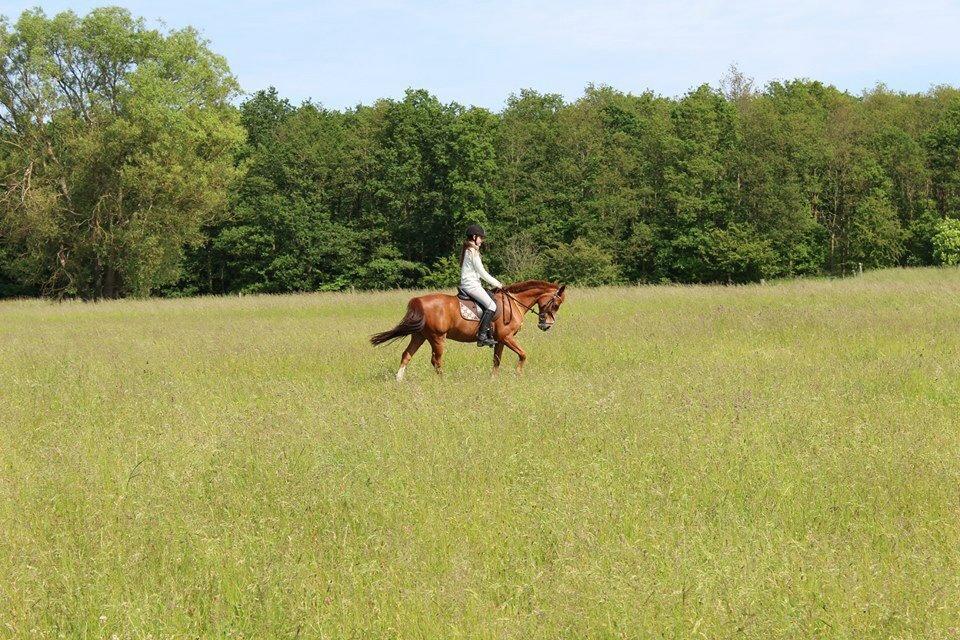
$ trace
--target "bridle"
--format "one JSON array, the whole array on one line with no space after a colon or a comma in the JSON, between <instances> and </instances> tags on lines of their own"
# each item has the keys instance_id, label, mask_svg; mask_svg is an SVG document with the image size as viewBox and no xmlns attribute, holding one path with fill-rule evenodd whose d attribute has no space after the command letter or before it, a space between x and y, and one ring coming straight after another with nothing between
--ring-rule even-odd
<instances>
[{"instance_id":1,"label":"bridle","mask_svg":"<svg viewBox=\"0 0 960 640\"><path fill-rule=\"evenodd\" d=\"M526 313L532 311L535 305L539 305L538 319L541 326L546 324L546 315L552 304L557 300L559 293L559 288L551 297L547 302L542 304L535 302L529 306L525 305L504 288L500 288L503 294L525 310L521 320L521 327Z\"/></svg>"}]
</instances>

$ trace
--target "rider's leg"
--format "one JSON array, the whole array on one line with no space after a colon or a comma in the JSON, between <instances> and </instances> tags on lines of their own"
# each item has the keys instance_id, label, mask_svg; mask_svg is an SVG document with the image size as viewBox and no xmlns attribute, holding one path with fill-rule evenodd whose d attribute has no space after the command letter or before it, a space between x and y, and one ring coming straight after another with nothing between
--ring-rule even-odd
<instances>
[{"instance_id":1,"label":"rider's leg","mask_svg":"<svg viewBox=\"0 0 960 640\"><path fill-rule=\"evenodd\" d=\"M497 309L496 303L486 291L481 288L477 288L465 291L484 309L481 316L480 327L477 337L478 346L492 346L496 343L492 336L491 323Z\"/></svg>"},{"instance_id":2,"label":"rider's leg","mask_svg":"<svg viewBox=\"0 0 960 640\"><path fill-rule=\"evenodd\" d=\"M477 338L478 346L494 346L496 343L492 335L491 324L495 312L487 309L485 309L482 314Z\"/></svg>"}]
</instances>

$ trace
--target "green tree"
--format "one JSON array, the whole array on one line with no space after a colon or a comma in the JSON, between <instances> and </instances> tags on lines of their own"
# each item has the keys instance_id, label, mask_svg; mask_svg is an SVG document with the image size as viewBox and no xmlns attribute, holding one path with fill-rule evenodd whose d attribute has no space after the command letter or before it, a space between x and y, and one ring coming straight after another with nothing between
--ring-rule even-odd
<instances>
[{"instance_id":1,"label":"green tree","mask_svg":"<svg viewBox=\"0 0 960 640\"><path fill-rule=\"evenodd\" d=\"M345 196L344 172L349 170L348 132L349 118L308 103L294 109L271 90L256 93L240 107L242 123L248 132L248 143L241 152L246 172L232 199L229 215L207 228L208 242L190 256L191 274L180 288L211 292L280 292L342 289L350 285L361 258L361 235L347 220L339 219L336 212Z\"/></svg>"},{"instance_id":2,"label":"green tree","mask_svg":"<svg viewBox=\"0 0 960 640\"><path fill-rule=\"evenodd\" d=\"M496 220L497 235L503 237L527 233L541 244L552 246L566 238L568 222L571 216L573 198L570 191L579 186L565 174L569 167L562 133L561 112L565 107L562 97L555 94L541 94L531 90L524 90L518 95L511 95L503 112L497 138L497 156L500 167L500 189L503 199L503 207L498 213Z\"/></svg>"},{"instance_id":3,"label":"green tree","mask_svg":"<svg viewBox=\"0 0 960 640\"><path fill-rule=\"evenodd\" d=\"M8 251L14 255L20 277L48 294L89 297L144 295L179 278L184 247L202 242L201 226L224 209L228 186L235 177L234 152L244 135L229 100L238 89L224 59L212 53L192 28L163 33L150 29L123 9L105 7L82 17L67 11L49 19L40 9L25 12L15 24L0 23L0 139L11 150L4 159L6 180L0 224Z\"/></svg>"},{"instance_id":4,"label":"green tree","mask_svg":"<svg viewBox=\"0 0 960 640\"><path fill-rule=\"evenodd\" d=\"M496 197L491 182L496 173L493 138L497 119L483 109L466 110L454 103L445 105L425 91L408 91L403 101L383 100L361 114L367 123L367 140L372 156L364 177L365 204L364 211L364 226L381 229L382 233L372 246L392 246L405 260L428 264L455 251L464 227L470 222L487 223L487 212L494 207Z\"/></svg>"},{"instance_id":5,"label":"green tree","mask_svg":"<svg viewBox=\"0 0 960 640\"><path fill-rule=\"evenodd\" d=\"M926 140L930 164L934 179L934 196L939 206L941 215L945 216L960 209L960 136L960 95L952 98L938 119L937 123L927 135Z\"/></svg>"},{"instance_id":6,"label":"green tree","mask_svg":"<svg viewBox=\"0 0 960 640\"><path fill-rule=\"evenodd\" d=\"M821 173L825 154L822 140L825 115L819 102L810 98L808 86L793 84L785 87L774 82L762 93L742 95L737 99L739 143L731 156L731 173L736 183L731 204L737 221L752 230L747 236L763 238L769 244L769 254L763 270L768 277L816 274L821 271L825 259L823 227L818 223L814 213L820 187L815 177Z\"/></svg>"},{"instance_id":7,"label":"green tree","mask_svg":"<svg viewBox=\"0 0 960 640\"><path fill-rule=\"evenodd\" d=\"M847 261L862 263L864 267L873 268L893 266L897 264L903 252L903 247L906 234L902 229L896 212L885 193L880 189L857 202L850 221L851 231L846 235L847 243L844 254Z\"/></svg>"},{"instance_id":8,"label":"green tree","mask_svg":"<svg viewBox=\"0 0 960 640\"><path fill-rule=\"evenodd\" d=\"M708 281L716 279L702 253L693 249L702 245L704 230L725 229L732 221L735 180L730 171L732 153L737 142L736 113L734 107L719 93L704 85L682 98L671 111L672 131L664 173L664 202L657 220L657 261L659 276L684 281Z\"/></svg>"}]
</instances>

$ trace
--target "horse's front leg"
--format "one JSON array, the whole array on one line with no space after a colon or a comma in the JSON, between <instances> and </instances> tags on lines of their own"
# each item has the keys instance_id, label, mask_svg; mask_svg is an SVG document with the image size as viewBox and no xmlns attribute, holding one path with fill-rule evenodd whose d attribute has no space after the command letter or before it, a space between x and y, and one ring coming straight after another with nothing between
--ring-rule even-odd
<instances>
[{"instance_id":1,"label":"horse's front leg","mask_svg":"<svg viewBox=\"0 0 960 640\"><path fill-rule=\"evenodd\" d=\"M502 355L504 347L504 342L498 342L494 347L493 362L492 377L497 377L499 374Z\"/></svg>"},{"instance_id":2,"label":"horse's front leg","mask_svg":"<svg viewBox=\"0 0 960 640\"><path fill-rule=\"evenodd\" d=\"M524 365L526 360L526 353L517 342L514 336L507 336L502 339L504 344L518 355L518 363L516 368L517 374L522 374Z\"/></svg>"}]
</instances>

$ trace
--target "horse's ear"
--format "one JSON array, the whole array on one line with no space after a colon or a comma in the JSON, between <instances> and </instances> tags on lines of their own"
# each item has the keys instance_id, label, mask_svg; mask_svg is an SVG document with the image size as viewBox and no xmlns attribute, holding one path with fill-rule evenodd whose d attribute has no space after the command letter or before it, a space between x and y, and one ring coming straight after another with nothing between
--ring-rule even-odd
<instances>
[{"instance_id":1,"label":"horse's ear","mask_svg":"<svg viewBox=\"0 0 960 640\"><path fill-rule=\"evenodd\" d=\"M563 295L566 285L564 284L560 286L557 292L558 297L559 296Z\"/></svg>"}]
</instances>

